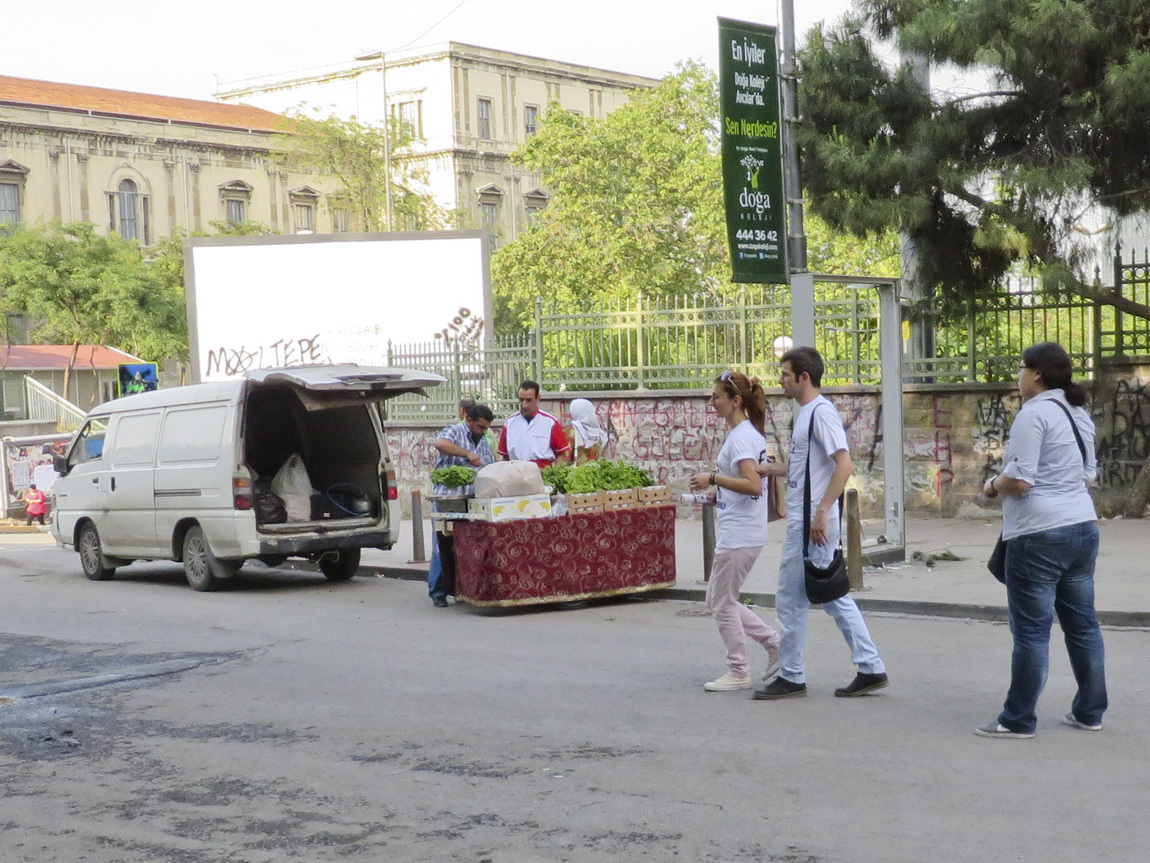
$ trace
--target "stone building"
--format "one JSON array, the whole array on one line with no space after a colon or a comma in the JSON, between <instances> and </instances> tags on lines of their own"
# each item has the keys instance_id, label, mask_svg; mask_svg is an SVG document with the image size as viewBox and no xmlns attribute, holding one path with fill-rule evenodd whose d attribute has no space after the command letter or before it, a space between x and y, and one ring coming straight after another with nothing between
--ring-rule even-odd
<instances>
[{"instance_id":1,"label":"stone building","mask_svg":"<svg viewBox=\"0 0 1150 863\"><path fill-rule=\"evenodd\" d=\"M360 57L354 62L317 71L239 82L215 94L227 103L248 103L281 113L305 105L319 110L319 116L354 117L364 124L379 125L388 114L411 125L418 139L416 159L427 173L427 189L447 212L462 212L465 226L490 228L495 245L512 240L549 198L537 175L511 162L510 154L533 134L545 111L553 104L581 115L600 119L627 101L632 91L655 86L657 80L453 42L438 46Z\"/></svg>"},{"instance_id":2,"label":"stone building","mask_svg":"<svg viewBox=\"0 0 1150 863\"><path fill-rule=\"evenodd\" d=\"M115 230L146 245L178 228L208 231L211 221L259 221L282 233L332 230L332 219L340 216L324 205L326 191L334 182L285 170L273 157L274 135L281 130L282 118L260 108L0 76L0 224L49 220L90 222L103 232Z\"/></svg>"}]
</instances>

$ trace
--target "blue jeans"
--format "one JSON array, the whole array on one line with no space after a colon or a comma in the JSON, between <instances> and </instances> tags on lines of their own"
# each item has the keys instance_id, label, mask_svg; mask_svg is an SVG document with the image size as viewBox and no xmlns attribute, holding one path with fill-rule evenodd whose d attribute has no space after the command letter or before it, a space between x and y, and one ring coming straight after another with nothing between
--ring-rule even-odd
<instances>
[{"instance_id":1,"label":"blue jeans","mask_svg":"<svg viewBox=\"0 0 1150 863\"><path fill-rule=\"evenodd\" d=\"M436 531L432 531L432 554L428 574L428 582L429 596L433 599L455 594L455 573L453 560L449 562L449 571L445 572L440 547L441 534Z\"/></svg>"},{"instance_id":2,"label":"blue jeans","mask_svg":"<svg viewBox=\"0 0 1150 863\"><path fill-rule=\"evenodd\" d=\"M1014 641L1010 687L998 723L1014 731L1033 733L1037 728L1036 706L1048 674L1050 633L1055 612L1063 630L1069 659L1078 689L1071 706L1074 717L1085 724L1099 724L1108 703L1105 683L1103 642L1094 607L1094 572L1099 543L1098 524L1092 521L1012 538L1007 544L1006 573L1010 626Z\"/></svg>"},{"instance_id":3,"label":"blue jeans","mask_svg":"<svg viewBox=\"0 0 1150 863\"><path fill-rule=\"evenodd\" d=\"M793 683L806 683L803 655L807 631L810 603L806 595L802 543L802 522L788 521L782 548L776 604L776 610L782 635L779 648L781 665L780 676ZM851 652L852 660L864 673L885 673L885 668L863 618L854 600L849 594L833 602L824 604L823 608L836 622ZM822 546L810 544L810 558L819 566L827 566L839 541L839 525L837 520L828 525L828 543Z\"/></svg>"}]
</instances>

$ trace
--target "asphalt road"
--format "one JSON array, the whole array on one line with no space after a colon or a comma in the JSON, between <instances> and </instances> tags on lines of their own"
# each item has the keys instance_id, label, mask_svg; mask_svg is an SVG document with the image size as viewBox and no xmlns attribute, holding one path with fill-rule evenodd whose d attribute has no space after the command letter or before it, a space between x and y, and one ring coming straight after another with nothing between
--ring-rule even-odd
<instances>
[{"instance_id":1,"label":"asphalt road","mask_svg":"<svg viewBox=\"0 0 1150 863\"><path fill-rule=\"evenodd\" d=\"M481 613L463 606L437 611L420 584L370 577L332 585L320 576L252 567L234 589L216 594L193 593L176 564L135 564L106 584L85 581L73 553L0 539L0 703L0 758L0 862L5 863L270 863L274 861L768 861L772 863L894 863L1015 861L1141 863L1150 844L1150 823L1144 817L1150 712L1146 667L1150 632L1106 630L1112 708L1099 735L1059 725L1073 691L1067 664L1057 637L1038 738L1027 741L984 740L970 732L998 712L1008 679L1009 632L1001 623L870 615L871 626L893 679L885 695L853 700L834 699L831 691L853 675L846 648L828 616L814 615L808 651L810 697L771 703L751 701L746 692L705 694L700 685L723 671L723 651L712 621L696 602L632 600L526 612Z\"/></svg>"}]
</instances>

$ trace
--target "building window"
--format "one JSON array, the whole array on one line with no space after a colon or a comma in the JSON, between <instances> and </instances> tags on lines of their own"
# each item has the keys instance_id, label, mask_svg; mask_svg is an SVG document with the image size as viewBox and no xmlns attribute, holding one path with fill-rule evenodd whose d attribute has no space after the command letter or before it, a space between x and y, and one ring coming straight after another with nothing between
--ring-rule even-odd
<instances>
[{"instance_id":1,"label":"building window","mask_svg":"<svg viewBox=\"0 0 1150 863\"><path fill-rule=\"evenodd\" d=\"M310 204L299 204L295 206L295 219L296 223L295 227L297 232L307 231L308 232L314 232L314 206Z\"/></svg>"},{"instance_id":2,"label":"building window","mask_svg":"<svg viewBox=\"0 0 1150 863\"><path fill-rule=\"evenodd\" d=\"M537 130L537 124L538 110L537 106L527 104L524 108L524 120L525 136L529 137L535 134Z\"/></svg>"},{"instance_id":3,"label":"building window","mask_svg":"<svg viewBox=\"0 0 1150 863\"><path fill-rule=\"evenodd\" d=\"M540 188L536 188L524 194L524 206L528 225L535 223L539 216L548 204L550 200L550 196Z\"/></svg>"},{"instance_id":4,"label":"building window","mask_svg":"<svg viewBox=\"0 0 1150 863\"><path fill-rule=\"evenodd\" d=\"M478 103L478 135L480 139L487 140L493 139L492 128L492 103L490 99L479 98Z\"/></svg>"},{"instance_id":5,"label":"building window","mask_svg":"<svg viewBox=\"0 0 1150 863\"><path fill-rule=\"evenodd\" d=\"M21 219L21 201L23 189L28 169L13 160L8 160L0 164L0 225L16 225Z\"/></svg>"},{"instance_id":6,"label":"building window","mask_svg":"<svg viewBox=\"0 0 1150 863\"><path fill-rule=\"evenodd\" d=\"M118 230L123 239L140 240L139 225L140 220L139 215L138 194L136 184L131 180L125 179L119 182L117 196L118 218Z\"/></svg>"},{"instance_id":7,"label":"building window","mask_svg":"<svg viewBox=\"0 0 1150 863\"><path fill-rule=\"evenodd\" d=\"M332 231L336 233L345 233L350 231L350 216L348 210L340 208L336 208L331 210Z\"/></svg>"},{"instance_id":8,"label":"building window","mask_svg":"<svg viewBox=\"0 0 1150 863\"><path fill-rule=\"evenodd\" d=\"M249 204L253 187L240 179L223 184L219 187L221 198L224 204L224 215L227 222L234 225L244 221L248 218L247 204Z\"/></svg>"},{"instance_id":9,"label":"building window","mask_svg":"<svg viewBox=\"0 0 1150 863\"><path fill-rule=\"evenodd\" d=\"M480 205L483 226L488 232L488 239L490 251L494 251L497 245L498 207L497 203L483 202Z\"/></svg>"},{"instance_id":10,"label":"building window","mask_svg":"<svg viewBox=\"0 0 1150 863\"><path fill-rule=\"evenodd\" d=\"M118 233L124 239L137 241L144 245L150 244L150 200L148 196L140 193L137 184L132 179L123 179L118 184L115 192L108 195L109 231Z\"/></svg>"},{"instance_id":11,"label":"building window","mask_svg":"<svg viewBox=\"0 0 1150 863\"><path fill-rule=\"evenodd\" d=\"M495 251L500 231L499 220L500 208L504 195L503 191L495 184L489 184L477 190L477 197L482 228L487 229L489 248L491 252Z\"/></svg>"},{"instance_id":12,"label":"building window","mask_svg":"<svg viewBox=\"0 0 1150 863\"><path fill-rule=\"evenodd\" d=\"M0 224L16 225L20 220L19 197L19 187L14 183L0 183Z\"/></svg>"},{"instance_id":13,"label":"building window","mask_svg":"<svg viewBox=\"0 0 1150 863\"><path fill-rule=\"evenodd\" d=\"M315 214L320 196L318 192L310 187L304 185L303 187L289 191L289 199L294 215L294 231L299 232L315 232Z\"/></svg>"},{"instance_id":14,"label":"building window","mask_svg":"<svg viewBox=\"0 0 1150 863\"><path fill-rule=\"evenodd\" d=\"M407 127L414 139L423 140L422 113L422 100L410 100L397 103L397 118L401 126Z\"/></svg>"}]
</instances>

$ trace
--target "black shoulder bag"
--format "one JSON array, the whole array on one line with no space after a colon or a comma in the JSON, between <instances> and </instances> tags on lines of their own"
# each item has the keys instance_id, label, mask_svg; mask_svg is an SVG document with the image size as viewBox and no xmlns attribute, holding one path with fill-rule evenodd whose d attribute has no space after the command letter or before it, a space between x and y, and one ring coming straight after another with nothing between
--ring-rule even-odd
<instances>
[{"instance_id":1,"label":"black shoulder bag","mask_svg":"<svg viewBox=\"0 0 1150 863\"><path fill-rule=\"evenodd\" d=\"M986 567L998 581L1005 584L1005 568L1006 552L1008 540L1003 540L1001 532ZM1060 402L1055 400L1054 403L1066 414L1073 432L1085 467L1086 461L1086 449L1076 424L1068 408Z\"/></svg>"},{"instance_id":2,"label":"black shoulder bag","mask_svg":"<svg viewBox=\"0 0 1150 863\"><path fill-rule=\"evenodd\" d=\"M810 450L815 440L813 432L815 411L812 410L808 435L808 445L806 454L803 523L803 551L805 590L809 601L813 604L821 604L834 601L846 595L849 589L849 581L845 561L841 549L841 527L840 531L840 547L836 548L830 564L825 567L817 567L808 557L810 537L811 501L810 486ZM840 497L840 525L842 514L842 503Z\"/></svg>"}]
</instances>

